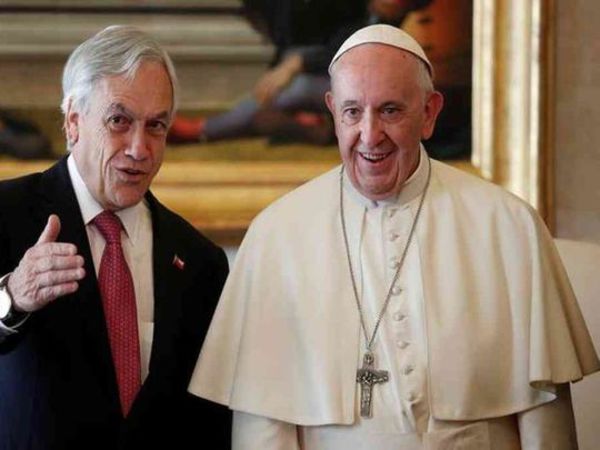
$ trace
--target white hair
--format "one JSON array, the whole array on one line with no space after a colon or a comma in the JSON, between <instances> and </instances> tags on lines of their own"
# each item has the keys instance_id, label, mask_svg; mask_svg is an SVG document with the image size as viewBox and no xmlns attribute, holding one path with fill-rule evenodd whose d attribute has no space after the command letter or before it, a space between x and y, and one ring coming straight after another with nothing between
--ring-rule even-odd
<instances>
[{"instance_id":1,"label":"white hair","mask_svg":"<svg viewBox=\"0 0 600 450\"><path fill-rule=\"evenodd\" d=\"M63 95L61 110L66 116L69 105L83 111L87 109L89 98L97 82L107 76L122 75L129 79L133 79L141 63L148 61L153 61L163 64L168 74L172 89L172 113L176 111L177 87L177 80L174 66L170 57L157 41L146 33L133 26L113 25L102 30L78 46L71 54L64 68L62 81Z\"/></svg>"},{"instance_id":2,"label":"white hair","mask_svg":"<svg viewBox=\"0 0 600 450\"><path fill-rule=\"evenodd\" d=\"M434 89L434 84L432 76L427 64L418 58L417 57L419 70L418 79L420 87L422 88L425 94L429 94L433 92L435 88Z\"/></svg>"}]
</instances>

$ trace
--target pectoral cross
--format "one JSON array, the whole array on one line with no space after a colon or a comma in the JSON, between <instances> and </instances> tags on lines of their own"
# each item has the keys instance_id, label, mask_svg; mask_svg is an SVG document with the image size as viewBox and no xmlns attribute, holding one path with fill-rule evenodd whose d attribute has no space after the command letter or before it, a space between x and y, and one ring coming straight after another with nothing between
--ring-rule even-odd
<instances>
[{"instance_id":1,"label":"pectoral cross","mask_svg":"<svg viewBox=\"0 0 600 450\"><path fill-rule=\"evenodd\" d=\"M389 380L388 371L382 370L376 370L374 367L374 355L370 352L366 352L363 358L363 367L358 369L356 380L361 386L360 409L360 413L361 417L371 418L372 389L375 384L386 382Z\"/></svg>"}]
</instances>

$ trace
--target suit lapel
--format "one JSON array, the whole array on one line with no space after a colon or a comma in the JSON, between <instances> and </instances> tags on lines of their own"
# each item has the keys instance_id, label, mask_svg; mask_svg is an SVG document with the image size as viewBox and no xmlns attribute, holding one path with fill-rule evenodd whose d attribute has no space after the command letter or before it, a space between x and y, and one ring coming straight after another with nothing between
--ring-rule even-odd
<instances>
[{"instance_id":1,"label":"suit lapel","mask_svg":"<svg viewBox=\"0 0 600 450\"><path fill-rule=\"evenodd\" d=\"M173 333L173 324L169 318L177 316L176 309L180 303L176 301L180 296L181 290L184 284L185 270L174 263L174 259L177 254L177 245L175 237L170 234L170 222L165 209L149 191L146 197L151 211L153 232L153 268L154 290L154 330L150 363L150 374L157 359L157 355L161 354L166 341L166 337Z\"/></svg>"},{"instance_id":2,"label":"suit lapel","mask_svg":"<svg viewBox=\"0 0 600 450\"><path fill-rule=\"evenodd\" d=\"M61 220L61 231L57 240L75 244L80 255L84 258L86 275L84 279L80 281L78 291L64 300L72 303L68 310L75 312L64 319L66 328L74 335L73 339L80 338L84 356L94 369L93 371L113 407L119 408L118 392L101 299L92 256L85 227L81 213L70 178L65 157L57 164L44 173L42 178L40 195L43 199L44 206L41 210L40 220L45 222L50 213L56 213Z\"/></svg>"}]
</instances>

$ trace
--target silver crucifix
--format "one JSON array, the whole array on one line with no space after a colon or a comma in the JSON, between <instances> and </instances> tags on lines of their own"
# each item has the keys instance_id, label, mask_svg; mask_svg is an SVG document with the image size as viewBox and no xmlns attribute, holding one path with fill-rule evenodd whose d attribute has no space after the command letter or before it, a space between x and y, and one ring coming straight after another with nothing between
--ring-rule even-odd
<instances>
[{"instance_id":1,"label":"silver crucifix","mask_svg":"<svg viewBox=\"0 0 600 450\"><path fill-rule=\"evenodd\" d=\"M372 392L372 388L374 384L386 382L389 380L388 371L382 370L376 370L374 367L374 355L370 352L366 352L363 358L363 367L358 369L356 380L361 386L360 411L360 416L370 418L371 416Z\"/></svg>"}]
</instances>

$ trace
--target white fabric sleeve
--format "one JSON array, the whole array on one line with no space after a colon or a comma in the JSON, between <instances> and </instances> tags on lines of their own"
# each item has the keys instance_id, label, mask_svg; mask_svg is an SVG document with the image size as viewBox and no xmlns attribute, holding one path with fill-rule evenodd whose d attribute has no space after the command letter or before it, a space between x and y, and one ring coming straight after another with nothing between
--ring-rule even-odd
<instances>
[{"instance_id":1,"label":"white fabric sleeve","mask_svg":"<svg viewBox=\"0 0 600 450\"><path fill-rule=\"evenodd\" d=\"M238 411L234 411L233 415L232 438L232 450L300 450L296 425L281 421Z\"/></svg>"},{"instance_id":2,"label":"white fabric sleeve","mask_svg":"<svg viewBox=\"0 0 600 450\"><path fill-rule=\"evenodd\" d=\"M569 383L556 385L557 398L550 402L518 414L518 421L522 450L577 450L578 448L574 416L571 400L570 388Z\"/></svg>"}]
</instances>

